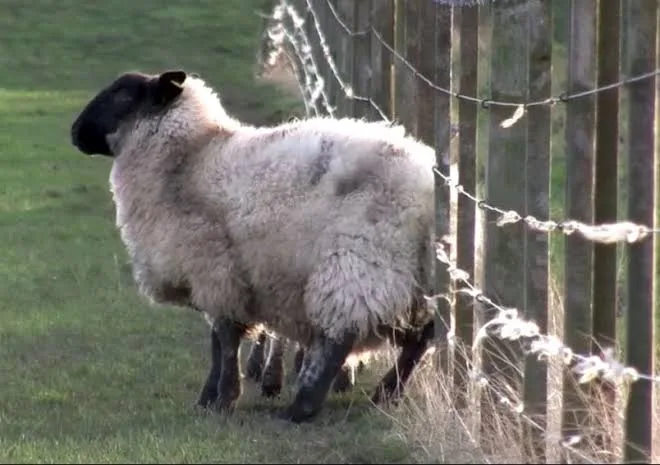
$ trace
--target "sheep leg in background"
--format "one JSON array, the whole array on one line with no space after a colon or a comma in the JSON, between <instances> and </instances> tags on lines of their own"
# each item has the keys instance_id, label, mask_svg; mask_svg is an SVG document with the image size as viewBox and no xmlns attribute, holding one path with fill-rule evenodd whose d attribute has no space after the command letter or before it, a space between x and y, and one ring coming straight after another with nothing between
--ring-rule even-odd
<instances>
[{"instance_id":1,"label":"sheep leg in background","mask_svg":"<svg viewBox=\"0 0 660 465\"><path fill-rule=\"evenodd\" d=\"M391 368L381 380L372 398L373 403L379 403L384 401L397 400L403 393L403 389L414 369L428 348L431 341L434 335L434 321L432 320L424 326L421 330L404 332L400 337L394 336L394 340L395 344L401 347L401 352L394 367Z\"/></svg>"},{"instance_id":2,"label":"sheep leg in background","mask_svg":"<svg viewBox=\"0 0 660 465\"><path fill-rule=\"evenodd\" d=\"M366 368L365 362L361 361L358 363L357 370L356 368L357 373L362 373Z\"/></svg>"},{"instance_id":3,"label":"sheep leg in background","mask_svg":"<svg viewBox=\"0 0 660 465\"><path fill-rule=\"evenodd\" d=\"M265 346L267 341L265 332L261 332L259 335L258 340L253 343L251 351L247 361L246 376L258 383L262 379L262 375L264 370L265 350Z\"/></svg>"},{"instance_id":4,"label":"sheep leg in background","mask_svg":"<svg viewBox=\"0 0 660 465\"><path fill-rule=\"evenodd\" d=\"M280 418L298 423L312 418L320 411L330 389L331 385L352 349L355 339L355 335L348 335L341 341L329 339L323 335L316 336L306 351L305 358L297 382L297 394L292 404L276 415Z\"/></svg>"},{"instance_id":5,"label":"sheep leg in background","mask_svg":"<svg viewBox=\"0 0 660 465\"><path fill-rule=\"evenodd\" d=\"M299 375L303 362L305 354L305 351L303 347L299 344L295 355L294 365L294 369L296 377Z\"/></svg>"},{"instance_id":6,"label":"sheep leg in background","mask_svg":"<svg viewBox=\"0 0 660 465\"><path fill-rule=\"evenodd\" d=\"M284 352L286 348L286 341L280 337L271 339L268 359L263 373L262 386L262 395L265 397L274 397L280 394L283 385L284 371Z\"/></svg>"},{"instance_id":7,"label":"sheep leg in background","mask_svg":"<svg viewBox=\"0 0 660 465\"><path fill-rule=\"evenodd\" d=\"M339 393L347 392L353 387L354 383L354 377L353 368L347 365L343 365L340 369L334 381L333 388L334 392Z\"/></svg>"},{"instance_id":8,"label":"sheep leg in background","mask_svg":"<svg viewBox=\"0 0 660 465\"><path fill-rule=\"evenodd\" d=\"M218 384L220 380L222 367L222 355L220 342L214 330L212 328L210 332L211 338L211 366L204 386L199 396L197 405L206 408L213 404L217 399L219 394L218 389Z\"/></svg>"},{"instance_id":9,"label":"sheep leg in background","mask_svg":"<svg viewBox=\"0 0 660 465\"><path fill-rule=\"evenodd\" d=\"M220 319L216 322L215 329L220 345L220 351L222 367L219 384L219 392L217 401L215 403L215 409L219 411L231 409L241 393L241 383L240 374L239 355L241 339L247 331L246 326L227 319Z\"/></svg>"}]
</instances>

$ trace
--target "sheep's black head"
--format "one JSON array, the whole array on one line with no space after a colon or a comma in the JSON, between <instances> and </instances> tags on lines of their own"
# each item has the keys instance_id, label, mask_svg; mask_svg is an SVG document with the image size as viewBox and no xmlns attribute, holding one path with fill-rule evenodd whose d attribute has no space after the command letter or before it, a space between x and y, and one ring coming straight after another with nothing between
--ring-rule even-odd
<instances>
[{"instance_id":1,"label":"sheep's black head","mask_svg":"<svg viewBox=\"0 0 660 465\"><path fill-rule=\"evenodd\" d=\"M122 124L130 121L141 114L160 111L176 99L183 90L183 83L188 75L182 70L165 71L159 75L151 75L133 72L123 74L96 95L85 107L71 126L71 143L82 152L88 155L99 155L114 156L108 137L116 133Z\"/></svg>"}]
</instances>

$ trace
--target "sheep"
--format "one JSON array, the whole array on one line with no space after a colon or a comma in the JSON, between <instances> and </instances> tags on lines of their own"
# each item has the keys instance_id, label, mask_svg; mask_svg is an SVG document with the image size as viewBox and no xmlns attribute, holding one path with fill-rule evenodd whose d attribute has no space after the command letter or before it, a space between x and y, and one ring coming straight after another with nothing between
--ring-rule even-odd
<instances>
[{"instance_id":1,"label":"sheep","mask_svg":"<svg viewBox=\"0 0 660 465\"><path fill-rule=\"evenodd\" d=\"M349 118L309 118L268 127L245 124L226 112L217 93L199 76L180 70L167 70L157 75L136 71L120 74L89 101L70 125L71 144L82 154L111 157L110 185L116 212L116 224L133 266L133 276L140 294L152 304L173 305L200 311L210 326L212 365L197 402L223 412L232 412L242 390L238 360L241 338L265 328L306 347L293 400L273 415L284 420L297 423L314 419L322 409L332 382L349 356L371 351L389 342L401 349L396 363L380 380L370 399L376 404L399 401L409 378L434 337L434 309L424 297L434 283L434 149L406 134L403 127Z\"/></svg>"}]
</instances>

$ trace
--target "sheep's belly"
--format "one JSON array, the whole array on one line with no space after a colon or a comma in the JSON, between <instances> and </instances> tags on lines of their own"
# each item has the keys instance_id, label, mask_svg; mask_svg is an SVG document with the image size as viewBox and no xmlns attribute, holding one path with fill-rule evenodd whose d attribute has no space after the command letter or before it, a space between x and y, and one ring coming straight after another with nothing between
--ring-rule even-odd
<instances>
[{"instance_id":1,"label":"sheep's belly","mask_svg":"<svg viewBox=\"0 0 660 465\"><path fill-rule=\"evenodd\" d=\"M359 334L358 340L364 341L378 331L378 325L393 326L408 318L410 307L417 296L416 284L419 273L420 228L415 221L403 222L404 228L398 222L380 221L373 224L360 219L365 208L357 204L344 204L341 216L331 208L300 208L300 214L293 214L290 209L267 222L252 222L247 229L245 223L234 223L232 233L239 251L240 268L246 273L251 289L257 296L259 303L255 309L254 318L267 324L274 330L298 340L310 331L311 327L322 330L332 337L340 337L342 333L353 330Z\"/></svg>"},{"instance_id":2,"label":"sheep's belly","mask_svg":"<svg viewBox=\"0 0 660 465\"><path fill-rule=\"evenodd\" d=\"M392 327L410 323L410 308L415 300L412 290L413 284L410 277L374 263L367 263L359 259L353 260L340 257L328 266L315 267L311 273L301 273L294 268L284 269L270 268L270 272L257 275L252 283L255 296L255 306L251 311L253 318L264 323L273 330L291 339L306 343L312 333L320 330L330 337L341 338L343 333L356 331L358 338L358 345L366 350L373 349L381 344ZM425 319L419 312L424 313L425 309L418 308L413 311L414 319Z\"/></svg>"},{"instance_id":3,"label":"sheep's belly","mask_svg":"<svg viewBox=\"0 0 660 465\"><path fill-rule=\"evenodd\" d=\"M264 323L271 329L290 339L298 341L306 341L310 336L312 328L305 311L303 298L304 292L304 283L290 284L282 287L280 282L280 286L274 285L257 286L252 289L255 297L254 306L250 311L252 317L256 320ZM287 280L285 275L282 280Z\"/></svg>"}]
</instances>

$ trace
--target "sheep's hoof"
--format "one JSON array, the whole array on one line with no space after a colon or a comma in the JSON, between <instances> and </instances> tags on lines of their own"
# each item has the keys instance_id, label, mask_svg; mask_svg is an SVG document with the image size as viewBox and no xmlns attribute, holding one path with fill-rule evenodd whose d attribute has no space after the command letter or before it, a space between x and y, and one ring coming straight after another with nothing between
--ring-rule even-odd
<instances>
[{"instance_id":1,"label":"sheep's hoof","mask_svg":"<svg viewBox=\"0 0 660 465\"><path fill-rule=\"evenodd\" d=\"M286 409L276 413L275 416L276 419L293 423L301 423L312 418L309 416L293 412L291 409Z\"/></svg>"},{"instance_id":2,"label":"sheep's hoof","mask_svg":"<svg viewBox=\"0 0 660 465\"><path fill-rule=\"evenodd\" d=\"M251 359L248 363L246 370L246 377L256 382L260 382L263 369L262 365L259 361Z\"/></svg>"},{"instance_id":3,"label":"sheep's hoof","mask_svg":"<svg viewBox=\"0 0 660 465\"><path fill-rule=\"evenodd\" d=\"M276 419L282 420L294 423L300 423L312 420L317 414L317 410L316 410L294 404L282 410L276 412L274 415Z\"/></svg>"},{"instance_id":4,"label":"sheep's hoof","mask_svg":"<svg viewBox=\"0 0 660 465\"><path fill-rule=\"evenodd\" d=\"M262 396L268 398L272 398L276 397L280 394L282 387L281 383L274 383L270 384L262 384L261 390Z\"/></svg>"},{"instance_id":5,"label":"sheep's hoof","mask_svg":"<svg viewBox=\"0 0 660 465\"><path fill-rule=\"evenodd\" d=\"M338 374L334 381L333 387L334 393L344 393L348 391L353 387L353 383L351 381L349 372L342 369Z\"/></svg>"},{"instance_id":6,"label":"sheep's hoof","mask_svg":"<svg viewBox=\"0 0 660 465\"><path fill-rule=\"evenodd\" d=\"M211 405L209 404L205 405L197 401L191 407L191 409L194 414L203 415L207 415L211 413L212 413Z\"/></svg>"},{"instance_id":7,"label":"sheep's hoof","mask_svg":"<svg viewBox=\"0 0 660 465\"><path fill-rule=\"evenodd\" d=\"M232 412L234 409L237 401L240 396L240 390L232 390L225 393L221 393L215 401L210 407L214 412L219 413Z\"/></svg>"},{"instance_id":8,"label":"sheep's hoof","mask_svg":"<svg viewBox=\"0 0 660 465\"><path fill-rule=\"evenodd\" d=\"M219 414L228 413L226 414L232 413L235 409L236 404L236 400L232 399L226 399L220 398L215 401L211 407L213 411Z\"/></svg>"},{"instance_id":9,"label":"sheep's hoof","mask_svg":"<svg viewBox=\"0 0 660 465\"><path fill-rule=\"evenodd\" d=\"M206 409L212 406L217 400L219 395L217 390L208 389L204 388L200 394L196 403L196 406Z\"/></svg>"}]
</instances>

